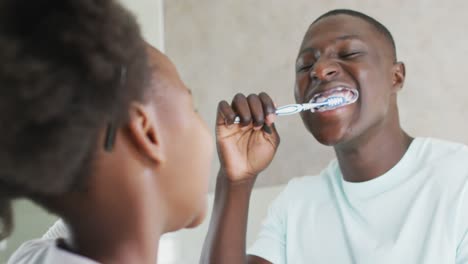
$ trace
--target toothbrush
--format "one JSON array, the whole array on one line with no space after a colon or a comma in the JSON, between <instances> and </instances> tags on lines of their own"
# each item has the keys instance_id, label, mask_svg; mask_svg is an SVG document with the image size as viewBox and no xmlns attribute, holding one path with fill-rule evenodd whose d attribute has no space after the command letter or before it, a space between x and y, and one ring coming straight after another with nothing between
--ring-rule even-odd
<instances>
[{"instance_id":1,"label":"toothbrush","mask_svg":"<svg viewBox=\"0 0 468 264\"><path fill-rule=\"evenodd\" d=\"M312 113L322 108L325 108L325 110L331 110L336 108L350 103L345 97L339 96L333 96L328 98L325 101L318 103L291 104L285 105L277 108L275 112L277 116L283 116L295 114L300 112L310 110ZM234 124L240 123L240 119L237 115L234 120Z\"/></svg>"}]
</instances>

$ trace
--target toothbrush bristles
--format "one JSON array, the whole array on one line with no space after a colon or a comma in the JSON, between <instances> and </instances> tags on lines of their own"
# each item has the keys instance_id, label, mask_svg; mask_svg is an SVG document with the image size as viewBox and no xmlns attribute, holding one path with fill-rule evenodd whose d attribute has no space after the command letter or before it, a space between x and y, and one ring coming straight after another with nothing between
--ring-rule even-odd
<instances>
[{"instance_id":1,"label":"toothbrush bristles","mask_svg":"<svg viewBox=\"0 0 468 264\"><path fill-rule=\"evenodd\" d=\"M344 105L346 102L346 98L342 97L334 96L336 97L331 97L325 100L320 106L315 107L310 111L315 110L323 109L321 110L329 110L333 109L338 106Z\"/></svg>"},{"instance_id":2,"label":"toothbrush bristles","mask_svg":"<svg viewBox=\"0 0 468 264\"><path fill-rule=\"evenodd\" d=\"M343 97L332 97L327 100L328 104L328 106L332 106L332 107L340 105L344 103L345 103L345 98Z\"/></svg>"}]
</instances>

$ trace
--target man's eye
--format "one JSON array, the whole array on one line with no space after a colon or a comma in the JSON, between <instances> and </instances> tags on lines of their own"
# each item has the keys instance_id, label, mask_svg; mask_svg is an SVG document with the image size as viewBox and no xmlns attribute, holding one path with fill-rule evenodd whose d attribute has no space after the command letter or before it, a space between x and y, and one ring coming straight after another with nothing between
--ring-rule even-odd
<instances>
[{"instance_id":1,"label":"man's eye","mask_svg":"<svg viewBox=\"0 0 468 264\"><path fill-rule=\"evenodd\" d=\"M345 53L339 56L342 58L348 59L349 58L353 58L361 54L361 52L349 52Z\"/></svg>"},{"instance_id":2,"label":"man's eye","mask_svg":"<svg viewBox=\"0 0 468 264\"><path fill-rule=\"evenodd\" d=\"M307 64L309 65L298 66L297 68L297 72L301 72L309 70L312 66L313 68L313 64Z\"/></svg>"}]
</instances>

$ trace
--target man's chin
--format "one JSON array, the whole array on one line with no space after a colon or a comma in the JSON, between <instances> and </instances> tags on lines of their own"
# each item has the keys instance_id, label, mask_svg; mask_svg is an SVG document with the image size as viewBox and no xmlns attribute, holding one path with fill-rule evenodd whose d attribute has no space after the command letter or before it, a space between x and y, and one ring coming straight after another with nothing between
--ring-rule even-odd
<instances>
[{"instance_id":1,"label":"man's chin","mask_svg":"<svg viewBox=\"0 0 468 264\"><path fill-rule=\"evenodd\" d=\"M312 133L315 139L321 144L327 146L333 147L342 143L346 141L346 138L344 134L340 133L330 133L323 132L319 133Z\"/></svg>"}]
</instances>

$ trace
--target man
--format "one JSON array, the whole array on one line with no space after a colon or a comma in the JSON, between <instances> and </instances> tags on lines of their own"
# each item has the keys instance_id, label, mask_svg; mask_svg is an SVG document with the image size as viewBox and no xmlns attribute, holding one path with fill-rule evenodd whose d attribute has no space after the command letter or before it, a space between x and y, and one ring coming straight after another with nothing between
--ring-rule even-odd
<instances>
[{"instance_id":1,"label":"man","mask_svg":"<svg viewBox=\"0 0 468 264\"><path fill-rule=\"evenodd\" d=\"M230 106L225 100L219 103L216 132L218 151L221 163L217 181L215 203L201 261L207 263L415 263L468 263L468 240L465 236L468 230L468 148L464 145L425 138L412 138L400 126L397 103L397 93L403 86L405 78L405 65L397 60L393 38L387 29L377 21L361 13L349 10L333 10L319 17L309 28L304 38L297 58L295 96L297 103L308 103L318 96L329 97L342 91L359 91L358 102L330 111L300 113L305 126L320 143L334 147L337 158L317 176L293 179L272 204L257 240L246 255L245 246L249 200L256 178L271 162L280 140L273 124L275 119L273 103L269 96L263 93L246 97L241 94L235 96ZM236 115L242 122L238 125L232 125Z\"/></svg>"}]
</instances>

